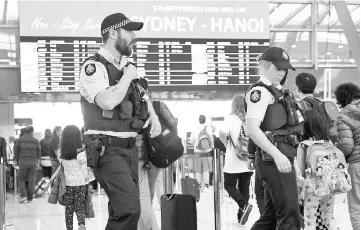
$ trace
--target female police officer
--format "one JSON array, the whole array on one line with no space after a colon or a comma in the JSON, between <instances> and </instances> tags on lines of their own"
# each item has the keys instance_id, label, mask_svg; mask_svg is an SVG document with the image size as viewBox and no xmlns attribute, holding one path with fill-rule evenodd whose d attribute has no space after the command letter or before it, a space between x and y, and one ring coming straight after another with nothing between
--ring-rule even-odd
<instances>
[{"instance_id":1,"label":"female police officer","mask_svg":"<svg viewBox=\"0 0 361 230\"><path fill-rule=\"evenodd\" d=\"M259 82L252 86L246 95L247 113L247 128L249 136L257 145L260 148L256 155L255 162L255 166L264 183L265 195L265 211L258 221L253 225L252 230L265 229L293 230L300 229L300 215L297 197L297 190L296 179L292 164L295 153L295 147L297 143L296 137L301 128L302 117L296 117L300 120L289 122L287 115L290 112L285 108L283 99L287 97L282 89L281 82L287 73L288 69L294 69L290 63L288 54L282 49L277 47L270 47L265 50L258 60L261 77Z\"/></svg>"}]
</instances>

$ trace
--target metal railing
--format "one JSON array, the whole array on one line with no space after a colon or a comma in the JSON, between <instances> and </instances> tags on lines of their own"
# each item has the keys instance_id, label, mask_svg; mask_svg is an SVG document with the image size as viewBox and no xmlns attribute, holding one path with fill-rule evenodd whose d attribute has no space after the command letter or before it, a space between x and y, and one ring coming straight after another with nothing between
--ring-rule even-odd
<instances>
[{"instance_id":1,"label":"metal railing","mask_svg":"<svg viewBox=\"0 0 361 230\"><path fill-rule=\"evenodd\" d=\"M215 230L219 230L221 229L221 225L220 206L220 199L221 171L222 166L221 163L221 156L219 150L220 149L215 149L214 152L213 164L214 182L214 208L215 226Z\"/></svg>"},{"instance_id":2,"label":"metal railing","mask_svg":"<svg viewBox=\"0 0 361 230\"><path fill-rule=\"evenodd\" d=\"M0 158L0 197L0 226L1 230L4 230L6 225L5 213L5 209L6 191L6 172L5 165L2 158Z\"/></svg>"}]
</instances>

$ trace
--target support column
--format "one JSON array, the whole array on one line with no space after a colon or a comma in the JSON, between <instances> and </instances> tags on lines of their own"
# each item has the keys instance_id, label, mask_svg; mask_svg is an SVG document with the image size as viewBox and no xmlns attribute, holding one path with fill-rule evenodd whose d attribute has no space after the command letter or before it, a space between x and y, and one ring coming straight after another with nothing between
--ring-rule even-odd
<instances>
[{"instance_id":1,"label":"support column","mask_svg":"<svg viewBox=\"0 0 361 230\"><path fill-rule=\"evenodd\" d=\"M352 19L349 11L345 2L346 1L333 1L333 3L335 7L337 13L342 27L345 35L347 39L350 51L352 52L352 56L355 60L359 74L360 72L360 38L357 31L356 27Z\"/></svg>"},{"instance_id":2,"label":"support column","mask_svg":"<svg viewBox=\"0 0 361 230\"><path fill-rule=\"evenodd\" d=\"M15 138L15 127L14 108L14 103L0 103L0 136L4 137L8 143L8 140L10 136L14 136Z\"/></svg>"}]
</instances>

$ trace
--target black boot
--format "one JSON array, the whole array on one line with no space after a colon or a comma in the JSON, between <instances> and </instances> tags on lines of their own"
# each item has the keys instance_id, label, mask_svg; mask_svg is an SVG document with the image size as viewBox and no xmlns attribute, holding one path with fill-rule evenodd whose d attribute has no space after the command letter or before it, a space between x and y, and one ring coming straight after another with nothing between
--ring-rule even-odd
<instances>
[{"instance_id":1,"label":"black boot","mask_svg":"<svg viewBox=\"0 0 361 230\"><path fill-rule=\"evenodd\" d=\"M239 224L241 221L241 219L243 215L243 209L241 208L239 208L237 215L237 219Z\"/></svg>"}]
</instances>

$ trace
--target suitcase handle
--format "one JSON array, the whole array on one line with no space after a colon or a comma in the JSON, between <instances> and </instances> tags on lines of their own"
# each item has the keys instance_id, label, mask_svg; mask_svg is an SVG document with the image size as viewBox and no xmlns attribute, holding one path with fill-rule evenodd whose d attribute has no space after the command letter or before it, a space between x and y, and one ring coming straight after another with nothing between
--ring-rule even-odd
<instances>
[{"instance_id":1,"label":"suitcase handle","mask_svg":"<svg viewBox=\"0 0 361 230\"><path fill-rule=\"evenodd\" d=\"M168 195L166 195L167 197L167 201L169 201L174 198L175 194L171 194L168 198Z\"/></svg>"}]
</instances>

